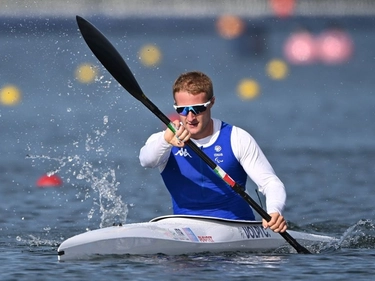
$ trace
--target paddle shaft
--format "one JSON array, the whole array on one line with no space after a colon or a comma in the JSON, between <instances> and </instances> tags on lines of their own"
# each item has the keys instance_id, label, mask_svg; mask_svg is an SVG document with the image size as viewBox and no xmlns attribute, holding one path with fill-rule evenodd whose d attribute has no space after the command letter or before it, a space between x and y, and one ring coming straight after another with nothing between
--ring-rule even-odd
<instances>
[{"instance_id":1,"label":"paddle shaft","mask_svg":"<svg viewBox=\"0 0 375 281\"><path fill-rule=\"evenodd\" d=\"M163 122L170 129L174 132L176 131L174 125L169 118L158 109L144 94L134 76L125 62L119 53L102 33L88 21L79 16L76 17L79 28L84 39L91 50L98 59L111 74L131 95L141 102ZM237 183L222 169L199 148L195 143L190 140L184 143L189 146L208 166L214 170L216 174L230 186L254 209L258 212L261 217L267 221L271 221L271 216L265 211L245 192L245 188L241 186ZM301 245L291 236L286 231L280 234L298 253L311 254L308 250Z\"/></svg>"}]
</instances>

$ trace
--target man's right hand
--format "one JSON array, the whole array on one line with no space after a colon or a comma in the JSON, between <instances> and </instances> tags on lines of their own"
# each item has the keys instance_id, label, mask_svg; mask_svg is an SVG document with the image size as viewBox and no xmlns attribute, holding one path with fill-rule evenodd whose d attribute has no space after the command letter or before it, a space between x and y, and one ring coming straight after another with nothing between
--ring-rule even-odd
<instances>
[{"instance_id":1,"label":"man's right hand","mask_svg":"<svg viewBox=\"0 0 375 281\"><path fill-rule=\"evenodd\" d=\"M172 145L178 147L182 147L186 144L184 143L189 140L191 135L189 131L181 124L179 120L174 120L173 123L177 129L175 134L168 128L165 130L164 137L167 142Z\"/></svg>"}]
</instances>

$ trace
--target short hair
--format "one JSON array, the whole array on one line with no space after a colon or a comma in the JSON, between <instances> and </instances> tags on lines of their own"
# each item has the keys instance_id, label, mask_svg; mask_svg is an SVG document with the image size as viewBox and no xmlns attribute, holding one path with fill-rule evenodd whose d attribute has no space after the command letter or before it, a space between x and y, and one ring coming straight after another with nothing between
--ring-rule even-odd
<instances>
[{"instance_id":1,"label":"short hair","mask_svg":"<svg viewBox=\"0 0 375 281\"><path fill-rule=\"evenodd\" d=\"M211 79L205 74L201 72L197 71L190 71L192 72L187 72L180 75L176 80L173 85L173 98L176 92L185 91L193 95L198 94L203 92L206 93L207 101L209 101L213 96L213 85Z\"/></svg>"}]
</instances>

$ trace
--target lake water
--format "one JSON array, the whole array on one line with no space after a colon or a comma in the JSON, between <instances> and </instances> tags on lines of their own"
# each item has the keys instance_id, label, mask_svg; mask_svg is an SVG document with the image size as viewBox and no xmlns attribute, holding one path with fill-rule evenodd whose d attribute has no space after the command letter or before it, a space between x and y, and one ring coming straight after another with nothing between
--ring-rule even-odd
<instances>
[{"instance_id":1,"label":"lake water","mask_svg":"<svg viewBox=\"0 0 375 281\"><path fill-rule=\"evenodd\" d=\"M197 69L207 73L213 79L217 101L213 110L214 116L248 130L256 139L287 188L288 198L285 214L291 229L337 237L340 242L328 248L317 248L314 255L229 253L220 255L145 256L104 257L85 261L57 262L57 247L64 240L76 234L118 222L127 223L147 221L154 217L171 213L170 201L157 170L144 169L138 163L138 152L149 135L165 127L156 117L117 84L93 56L77 30L75 18L60 19L4 18L0 27L0 86L12 83L22 91L22 102L14 106L0 105L0 176L0 280L50 280L56 278L74 280L120 279L125 280L266 280L278 278L284 280L371 280L375 273L374 185L375 133L374 123L375 85L374 73L375 41L374 37L375 21L369 18L333 18L280 20L262 19L248 21L248 25L261 32L264 43L263 48L257 49L245 39L225 40L215 32L214 19L190 20L149 20L143 19L113 20L97 17L90 19L109 39L124 57L146 95L166 114L172 114L171 84L181 72ZM265 66L270 59L283 57L282 44L294 29L302 24L317 35L332 22L337 23L349 33L355 45L355 51L349 62L330 66L319 62L308 65L289 65L289 75L282 81L271 80L265 73ZM146 44L156 44L164 55L161 64L153 68L146 67L138 60L138 50ZM261 85L261 93L255 100L241 100L236 93L236 87L242 78L253 78ZM97 65L100 73L95 82L87 85L77 82L73 72L82 62ZM65 183L60 188L37 188L36 181L46 173L57 173ZM256 198L253 184L249 182L248 193Z\"/></svg>"}]
</instances>

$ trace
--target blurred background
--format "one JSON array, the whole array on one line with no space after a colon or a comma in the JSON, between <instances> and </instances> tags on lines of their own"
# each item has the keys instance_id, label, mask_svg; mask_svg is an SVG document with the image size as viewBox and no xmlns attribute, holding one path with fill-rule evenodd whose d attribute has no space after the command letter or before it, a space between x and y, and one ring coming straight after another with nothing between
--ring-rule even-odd
<instances>
[{"instance_id":1,"label":"blurred background","mask_svg":"<svg viewBox=\"0 0 375 281\"><path fill-rule=\"evenodd\" d=\"M144 92L171 119L175 118L171 89L173 82L181 72L201 70L212 78L217 101L213 110L214 116L245 129L253 135L288 189L288 203L286 214L288 219L301 224L328 220L340 220L344 208L349 221L373 216L372 189L375 183L373 165L375 150L374 110L375 2L368 0L239 0L224 1L204 0L177 0L141 1L137 0L75 1L0 1L0 199L1 221L6 225L20 224L31 229L46 227L70 227L78 222L89 227L104 226L116 220L133 222L171 213L169 198L157 170L145 169L139 165L138 152L150 134L163 129L164 125L141 104L123 90L91 53L80 34L75 19L76 14L85 17L105 34L124 58ZM254 184L249 180L248 192L254 197Z\"/></svg>"}]
</instances>

